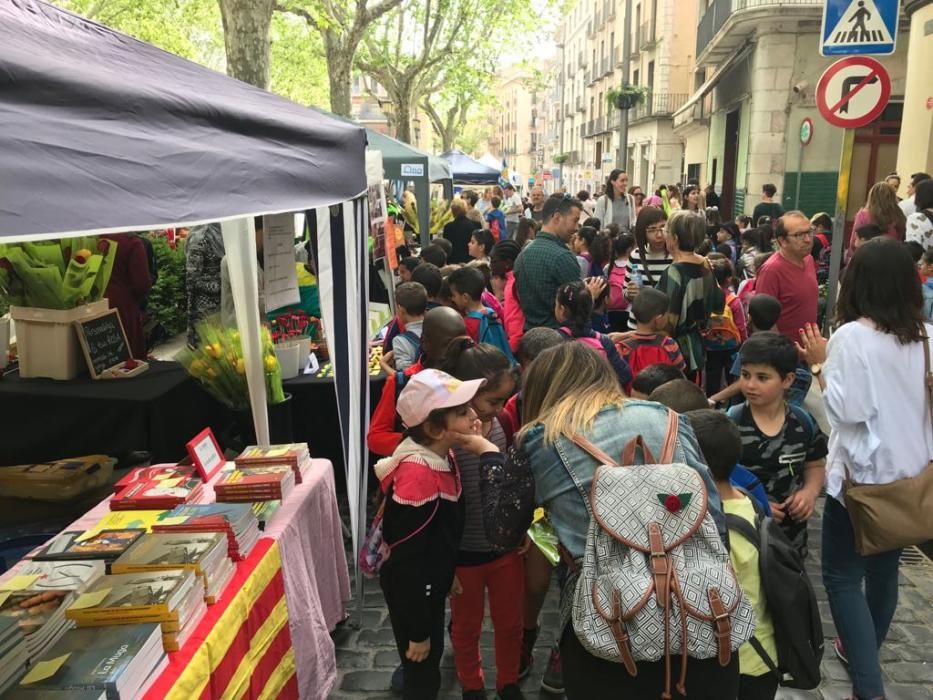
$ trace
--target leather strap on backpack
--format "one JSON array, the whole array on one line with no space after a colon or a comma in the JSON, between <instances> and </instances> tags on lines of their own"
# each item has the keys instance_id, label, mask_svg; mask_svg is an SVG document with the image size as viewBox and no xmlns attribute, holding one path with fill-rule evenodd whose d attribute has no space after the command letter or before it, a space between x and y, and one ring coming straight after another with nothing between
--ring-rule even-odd
<instances>
[{"instance_id":1,"label":"leather strap on backpack","mask_svg":"<svg viewBox=\"0 0 933 700\"><path fill-rule=\"evenodd\" d=\"M715 635L717 639L718 649L718 661L723 668L729 664L731 657L731 634L732 630L728 612L722 602L717 589L711 587L708 591L708 596L710 604L710 609L714 617L713 623L715 628Z\"/></svg>"}]
</instances>

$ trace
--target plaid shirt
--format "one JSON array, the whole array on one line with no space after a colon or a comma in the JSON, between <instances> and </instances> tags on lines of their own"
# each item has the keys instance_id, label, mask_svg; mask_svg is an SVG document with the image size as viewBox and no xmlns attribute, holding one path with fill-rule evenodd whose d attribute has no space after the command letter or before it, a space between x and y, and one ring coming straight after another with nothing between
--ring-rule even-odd
<instances>
[{"instance_id":1,"label":"plaid shirt","mask_svg":"<svg viewBox=\"0 0 933 700\"><path fill-rule=\"evenodd\" d=\"M515 286L521 307L525 315L525 330L537 327L549 327L557 329L559 324L554 316L555 301L558 288L564 284L581 279L581 271L576 257L561 240L551 233L539 232L535 238L519 255L514 266Z\"/></svg>"}]
</instances>

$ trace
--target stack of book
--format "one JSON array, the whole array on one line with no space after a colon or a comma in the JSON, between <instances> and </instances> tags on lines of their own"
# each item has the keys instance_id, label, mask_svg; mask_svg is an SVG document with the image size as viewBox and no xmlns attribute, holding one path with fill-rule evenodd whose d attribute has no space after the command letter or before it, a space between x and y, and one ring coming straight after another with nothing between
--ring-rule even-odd
<instances>
[{"instance_id":1,"label":"stack of book","mask_svg":"<svg viewBox=\"0 0 933 700\"><path fill-rule=\"evenodd\" d=\"M13 569L14 576L0 586L9 586L8 590L0 590L0 618L14 621L25 639L26 651L31 661L41 656L73 625L66 619L66 610L86 590L104 575L104 563L100 561L37 561L23 560Z\"/></svg>"},{"instance_id":2,"label":"stack of book","mask_svg":"<svg viewBox=\"0 0 933 700\"><path fill-rule=\"evenodd\" d=\"M295 473L290 466L279 465L242 468L222 472L214 488L217 502L240 503L285 499L295 485Z\"/></svg>"},{"instance_id":3,"label":"stack of book","mask_svg":"<svg viewBox=\"0 0 933 700\"><path fill-rule=\"evenodd\" d=\"M171 464L158 464L147 467L143 467L131 470L114 484L113 491L115 495L126 488L153 481L172 480L181 478L188 479L198 476L194 466Z\"/></svg>"},{"instance_id":4,"label":"stack of book","mask_svg":"<svg viewBox=\"0 0 933 700\"><path fill-rule=\"evenodd\" d=\"M234 461L238 468L261 466L287 465L291 467L295 475L295 484L302 484L303 473L311 466L311 459L307 442L279 445L271 445L267 447L248 446Z\"/></svg>"},{"instance_id":5,"label":"stack of book","mask_svg":"<svg viewBox=\"0 0 933 700\"><path fill-rule=\"evenodd\" d=\"M105 529L89 536L83 531L67 531L59 534L43 547L30 553L29 558L36 562L81 561L100 560L109 574L109 564L123 553L146 532L144 529L128 528L126 529Z\"/></svg>"},{"instance_id":6,"label":"stack of book","mask_svg":"<svg viewBox=\"0 0 933 700\"><path fill-rule=\"evenodd\" d=\"M185 503L196 501L201 495L203 484L200 478L193 474L193 469L188 467L176 467L174 471L160 471L153 478L145 479L145 472L151 473L152 468L144 468L135 471L120 481L125 485L117 491L110 501L111 510L167 510Z\"/></svg>"},{"instance_id":7,"label":"stack of book","mask_svg":"<svg viewBox=\"0 0 933 700\"><path fill-rule=\"evenodd\" d=\"M25 670L29 658L23 634L15 618L9 617L0 617L0 693L11 685Z\"/></svg>"},{"instance_id":8,"label":"stack of book","mask_svg":"<svg viewBox=\"0 0 933 700\"><path fill-rule=\"evenodd\" d=\"M50 700L59 698L73 700L128 700L141 697L167 666L168 660L163 648L159 624L130 625L72 629L22 678L17 686L3 699L28 700Z\"/></svg>"},{"instance_id":9,"label":"stack of book","mask_svg":"<svg viewBox=\"0 0 933 700\"><path fill-rule=\"evenodd\" d=\"M168 651L175 651L184 643L206 611L203 584L192 569L175 569L171 570L107 575L99 579L67 609L66 616L80 627L90 627L108 625L125 625L156 622L161 623L163 647Z\"/></svg>"},{"instance_id":10,"label":"stack of book","mask_svg":"<svg viewBox=\"0 0 933 700\"><path fill-rule=\"evenodd\" d=\"M224 534L215 532L195 533L185 532L147 534L141 538L111 565L112 574L130 573L145 571L161 571L182 568L192 569L202 580L205 590L205 599L208 604L213 604L234 573L234 566L227 552L227 538Z\"/></svg>"},{"instance_id":11,"label":"stack of book","mask_svg":"<svg viewBox=\"0 0 933 700\"><path fill-rule=\"evenodd\" d=\"M260 533L257 518L252 507L248 504L226 503L188 504L177 507L168 513L163 522L152 526L153 533L200 532L220 532L227 536L227 554L234 561L239 561L245 558L259 539Z\"/></svg>"}]
</instances>

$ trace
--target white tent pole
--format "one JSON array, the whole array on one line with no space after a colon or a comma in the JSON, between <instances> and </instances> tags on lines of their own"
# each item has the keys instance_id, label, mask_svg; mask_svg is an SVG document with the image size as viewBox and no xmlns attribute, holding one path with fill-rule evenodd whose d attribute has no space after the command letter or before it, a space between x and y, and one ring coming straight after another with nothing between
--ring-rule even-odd
<instances>
[{"instance_id":1,"label":"white tent pole","mask_svg":"<svg viewBox=\"0 0 933 700\"><path fill-rule=\"evenodd\" d=\"M254 222L251 217L222 222L222 232L227 263L246 372L250 402L257 441L260 446L269 446L269 431L261 333L261 322L258 305L258 272Z\"/></svg>"}]
</instances>

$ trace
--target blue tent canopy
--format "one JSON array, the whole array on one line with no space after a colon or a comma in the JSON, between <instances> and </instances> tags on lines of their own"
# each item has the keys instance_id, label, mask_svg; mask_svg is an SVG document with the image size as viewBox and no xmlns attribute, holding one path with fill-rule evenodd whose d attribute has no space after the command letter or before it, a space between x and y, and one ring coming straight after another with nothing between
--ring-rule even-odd
<instances>
[{"instance_id":1,"label":"blue tent canopy","mask_svg":"<svg viewBox=\"0 0 933 700\"><path fill-rule=\"evenodd\" d=\"M450 163L454 184L494 185L499 183L500 172L468 156L460 150L452 150L444 153L439 156Z\"/></svg>"}]
</instances>

